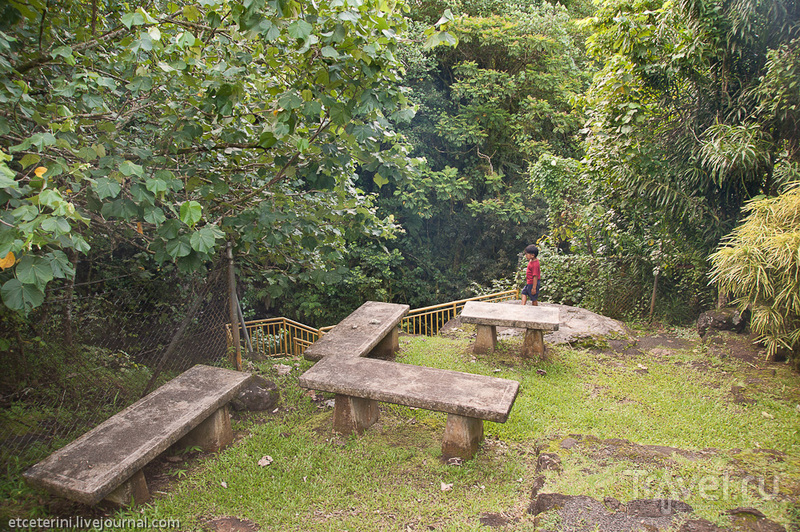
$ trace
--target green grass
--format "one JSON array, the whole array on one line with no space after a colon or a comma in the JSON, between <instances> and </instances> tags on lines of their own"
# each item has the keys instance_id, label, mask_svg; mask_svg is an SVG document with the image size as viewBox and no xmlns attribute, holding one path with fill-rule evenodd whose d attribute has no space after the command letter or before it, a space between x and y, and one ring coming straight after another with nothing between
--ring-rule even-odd
<instances>
[{"instance_id":1,"label":"green grass","mask_svg":"<svg viewBox=\"0 0 800 532\"><path fill-rule=\"evenodd\" d=\"M297 376L311 365L303 360L291 360L300 366L289 375L278 378L272 364L287 363L286 359L259 363L259 370L281 386L282 404L279 412L239 415L234 427L242 437L225 451L192 461L187 471L149 505L121 512L118 517L181 520L181 530L203 530L203 523L223 515L252 520L264 530L309 531L348 530L479 530L482 513L504 513L517 519L514 530L537 530L558 518L550 515L537 525L527 512L539 452L558 452L562 462L562 472L546 471L545 491L628 501L635 498L680 498L694 507L696 515L726 525L722 511L739 506L754 506L785 526L798 521L797 501L800 496L800 400L800 381L787 367L773 365L775 376L736 359L712 357L698 341L687 349L631 357L563 347L549 348L546 363L519 360L520 338L503 341L493 355L475 356L470 350L469 328L455 338L402 337L399 362L457 370L518 380L522 388L506 424L485 422L487 440L476 458L458 466L441 463L440 442L446 415L382 403L379 422L363 435L344 438L331 432L331 408L322 408L297 386ZM695 455L668 457L643 451L645 445L674 446ZM731 399L730 388L742 384L755 405L736 405ZM559 444L571 435L583 442L569 450ZM625 439L610 455L609 438ZM264 468L257 463L262 456L271 455L273 462ZM765 479L764 494L749 477ZM779 451L779 460L763 449Z\"/></svg>"}]
</instances>

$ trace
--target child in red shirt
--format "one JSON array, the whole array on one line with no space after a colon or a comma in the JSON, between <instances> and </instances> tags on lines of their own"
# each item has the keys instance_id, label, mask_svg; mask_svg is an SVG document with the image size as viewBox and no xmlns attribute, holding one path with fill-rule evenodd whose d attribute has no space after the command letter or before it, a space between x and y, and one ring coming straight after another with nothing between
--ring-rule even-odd
<instances>
[{"instance_id":1,"label":"child in red shirt","mask_svg":"<svg viewBox=\"0 0 800 532\"><path fill-rule=\"evenodd\" d=\"M529 296L533 306L538 306L538 298L541 281L541 275L540 266L538 258L538 248L534 245L530 245L525 248L525 258L529 260L526 272L526 285L522 292L522 305L526 305Z\"/></svg>"}]
</instances>

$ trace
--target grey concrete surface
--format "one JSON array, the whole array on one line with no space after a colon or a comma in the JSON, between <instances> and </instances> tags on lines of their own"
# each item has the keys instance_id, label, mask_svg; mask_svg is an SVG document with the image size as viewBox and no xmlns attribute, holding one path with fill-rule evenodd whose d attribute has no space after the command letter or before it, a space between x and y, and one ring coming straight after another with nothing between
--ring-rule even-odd
<instances>
[{"instance_id":1,"label":"grey concrete surface","mask_svg":"<svg viewBox=\"0 0 800 532\"><path fill-rule=\"evenodd\" d=\"M469 301L465 305L461 313L462 322L475 324L552 331L558 330L560 322L558 309L549 307L513 305L501 303L492 303Z\"/></svg>"},{"instance_id":2,"label":"grey concrete surface","mask_svg":"<svg viewBox=\"0 0 800 532\"><path fill-rule=\"evenodd\" d=\"M506 421L518 392L519 385L516 381L435 368L409 365L375 359L340 357L327 357L303 374L299 380L300 386L311 389L454 414L502 423Z\"/></svg>"},{"instance_id":3,"label":"grey concrete surface","mask_svg":"<svg viewBox=\"0 0 800 532\"><path fill-rule=\"evenodd\" d=\"M305 359L316 361L326 356L357 357L364 357L398 326L402 318L408 311L410 307L406 305L367 301L304 351Z\"/></svg>"},{"instance_id":4,"label":"grey concrete surface","mask_svg":"<svg viewBox=\"0 0 800 532\"><path fill-rule=\"evenodd\" d=\"M198 364L27 470L23 477L32 485L44 488L58 495L83 503L91 505L99 502L136 473L146 464L183 437L229 402L250 378L249 374Z\"/></svg>"}]
</instances>

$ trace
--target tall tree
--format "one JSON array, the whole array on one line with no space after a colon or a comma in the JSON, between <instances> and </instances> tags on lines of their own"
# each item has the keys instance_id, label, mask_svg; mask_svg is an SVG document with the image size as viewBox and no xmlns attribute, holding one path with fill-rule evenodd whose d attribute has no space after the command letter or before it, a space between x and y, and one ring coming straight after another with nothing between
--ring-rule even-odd
<instances>
[{"instance_id":1,"label":"tall tree","mask_svg":"<svg viewBox=\"0 0 800 532\"><path fill-rule=\"evenodd\" d=\"M797 108L791 109L798 96L797 84L784 83L795 69L800 23L800 6L793 0L704 1L686 0L679 2L608 0L588 22L594 32L589 43L590 51L604 64L585 100L590 118L586 157L593 171L622 196L641 196L679 224L686 222L700 227L706 237L706 246L711 246L736 223L742 203L758 194L774 195L789 176L791 163L797 160Z\"/></svg>"},{"instance_id":2,"label":"tall tree","mask_svg":"<svg viewBox=\"0 0 800 532\"><path fill-rule=\"evenodd\" d=\"M414 148L413 154L426 160L422 178L403 182L382 194L382 207L397 213L407 232L399 243L409 272L415 272L439 293L439 298L465 297L470 280L484 284L513 275L520 250L547 231L541 202L527 188L528 167L541 153L550 152L569 157L578 155L580 146L575 136L583 120L572 108L570 101L589 81L581 70L581 51L569 12L561 6L528 2L519 3L489 2L433 3L438 11L445 8L452 10L446 30L457 38L457 45L426 52L419 37L417 46L404 49L400 56L406 65L405 83L410 87L410 98L419 106L415 118L402 130ZM413 13L420 18L411 25L420 33L431 22L433 13L424 9Z\"/></svg>"},{"instance_id":3,"label":"tall tree","mask_svg":"<svg viewBox=\"0 0 800 532\"><path fill-rule=\"evenodd\" d=\"M583 101L588 119L586 129L585 185L599 201L598 208L588 214L596 249L643 258L673 292L688 301L707 301L708 265L703 259L737 223L743 203L760 195L774 195L796 176L798 100L800 87L791 80L798 67L797 50L800 31L800 6L793 0L683 0L675 3L656 0L605 0L584 24L593 32L587 47L601 67Z\"/></svg>"},{"instance_id":4,"label":"tall tree","mask_svg":"<svg viewBox=\"0 0 800 532\"><path fill-rule=\"evenodd\" d=\"M0 262L3 304L20 311L40 305L50 279L75 275L68 253L83 253L113 234L158 263L173 261L184 270L200 269L225 239L235 240L239 252L251 257L267 275L273 296L284 292L292 279L325 275L325 264L340 261L347 231L372 237L390 235L396 228L390 219L378 217L367 196L353 186L359 170L366 168L378 183L391 182L410 168L389 120L409 116L406 99L398 85L397 36L404 26L403 5L383 0L326 0L310 3L288 0L209 1L135 4L113 1L98 11L97 4L67 0L56 7L45 0L13 1L5 5L0 30Z\"/></svg>"}]
</instances>

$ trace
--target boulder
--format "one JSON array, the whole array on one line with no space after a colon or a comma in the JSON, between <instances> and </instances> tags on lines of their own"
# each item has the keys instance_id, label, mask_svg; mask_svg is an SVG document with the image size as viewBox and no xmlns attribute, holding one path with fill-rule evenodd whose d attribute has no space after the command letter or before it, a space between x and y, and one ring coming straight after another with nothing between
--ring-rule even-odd
<instances>
[{"instance_id":1,"label":"boulder","mask_svg":"<svg viewBox=\"0 0 800 532\"><path fill-rule=\"evenodd\" d=\"M697 321L697 328L699 336L704 337L709 330L726 330L741 333L745 328L749 322L750 312L746 310L743 314L738 309L732 308L724 308L722 309L707 311L701 314Z\"/></svg>"},{"instance_id":2,"label":"boulder","mask_svg":"<svg viewBox=\"0 0 800 532\"><path fill-rule=\"evenodd\" d=\"M261 411L274 409L280 400L277 384L257 375L252 377L250 381L231 402L234 409L238 411L244 410L251 411Z\"/></svg>"}]
</instances>

